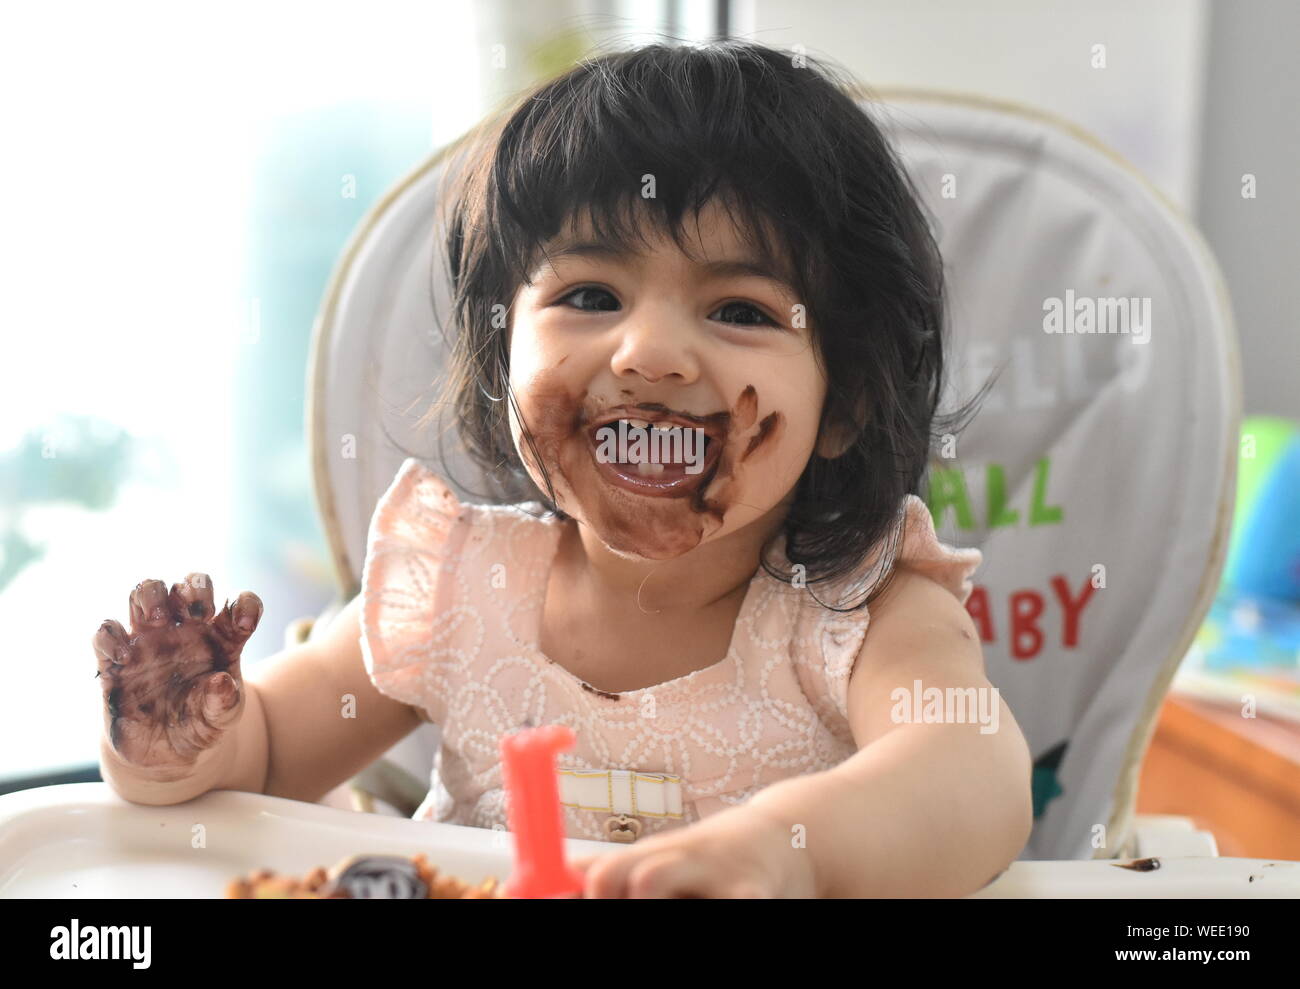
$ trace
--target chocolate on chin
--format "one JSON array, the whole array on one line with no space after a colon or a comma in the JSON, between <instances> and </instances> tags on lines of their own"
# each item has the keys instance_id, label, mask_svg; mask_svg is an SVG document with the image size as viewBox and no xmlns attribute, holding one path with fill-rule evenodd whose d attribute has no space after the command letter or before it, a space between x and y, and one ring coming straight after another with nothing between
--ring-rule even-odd
<instances>
[{"instance_id":1,"label":"chocolate on chin","mask_svg":"<svg viewBox=\"0 0 1300 989\"><path fill-rule=\"evenodd\" d=\"M476 887L453 876L440 875L437 869L429 864L423 853L408 858L398 856L360 855L344 860L328 871L319 866L303 877L279 876L266 869L257 870L228 884L225 898L380 898L384 899L459 898L507 898L496 877L490 877Z\"/></svg>"}]
</instances>

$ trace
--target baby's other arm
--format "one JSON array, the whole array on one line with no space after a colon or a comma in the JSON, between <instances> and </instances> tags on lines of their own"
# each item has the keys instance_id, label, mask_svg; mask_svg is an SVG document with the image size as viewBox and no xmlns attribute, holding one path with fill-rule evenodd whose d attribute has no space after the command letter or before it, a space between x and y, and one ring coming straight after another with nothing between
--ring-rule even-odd
<instances>
[{"instance_id":1,"label":"baby's other arm","mask_svg":"<svg viewBox=\"0 0 1300 989\"><path fill-rule=\"evenodd\" d=\"M417 709L378 692L365 669L361 652L359 617L361 598L359 594L332 620L321 637L291 649L249 672L265 722L265 753L261 761L263 777L258 786L256 755L230 778L225 788L246 789L302 801L316 801L364 768L423 722Z\"/></svg>"},{"instance_id":2,"label":"baby's other arm","mask_svg":"<svg viewBox=\"0 0 1300 989\"><path fill-rule=\"evenodd\" d=\"M804 824L807 854L812 855L820 896L938 897L963 896L976 891L1005 869L1023 849L1032 830L1031 759L1026 742L1007 704L997 695L986 726L997 729L984 733L969 710L963 723L935 723L895 720L897 709L913 710L912 696L919 680L923 711L928 688L978 688L971 696L993 702L977 633L969 614L948 590L926 577L901 569L872 608L871 622L848 685L848 716L859 752L831 770L782 781L756 794L749 803L787 825Z\"/></svg>"}]
</instances>

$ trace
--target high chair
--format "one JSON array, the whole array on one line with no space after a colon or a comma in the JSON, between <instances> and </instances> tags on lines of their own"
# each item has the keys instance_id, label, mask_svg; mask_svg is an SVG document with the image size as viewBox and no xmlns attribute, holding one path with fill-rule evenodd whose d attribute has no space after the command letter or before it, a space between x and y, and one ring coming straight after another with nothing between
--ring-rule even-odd
<instances>
[{"instance_id":1,"label":"high chair","mask_svg":"<svg viewBox=\"0 0 1300 989\"><path fill-rule=\"evenodd\" d=\"M988 677L1001 691L1026 735L1033 758L1035 826L1021 860L1054 860L996 895L1208 895L1233 860L1218 860L1214 838L1183 819L1134 817L1137 775L1163 698L1215 593L1224 561L1234 495L1241 399L1237 348L1228 297L1215 262L1193 225L1135 170L1084 131L1036 110L966 95L910 90L858 96L888 134L932 216L947 269L951 328L950 367L958 387L945 398L944 410L971 396L994 370L1002 369L977 418L942 450L929 473L929 499L941 539L985 553L968 606L982 634ZM434 312L446 320L449 292L433 232L435 200L448 154L444 149L399 182L364 218L336 265L314 327L307 415L315 487L340 591L325 620L358 592L371 512L406 455L422 456L466 502L482 501L483 477L448 437L439 453L441 421L421 435L411 428L433 400L445 350ZM438 727L426 724L351 782L356 808L410 815L426 793L439 737ZM1080 871L1081 860L1154 857L1201 860L1143 874L1109 867ZM1300 871L1280 862L1270 876L1300 879ZM1094 333L1087 333L1088 301L1094 300Z\"/></svg>"}]
</instances>

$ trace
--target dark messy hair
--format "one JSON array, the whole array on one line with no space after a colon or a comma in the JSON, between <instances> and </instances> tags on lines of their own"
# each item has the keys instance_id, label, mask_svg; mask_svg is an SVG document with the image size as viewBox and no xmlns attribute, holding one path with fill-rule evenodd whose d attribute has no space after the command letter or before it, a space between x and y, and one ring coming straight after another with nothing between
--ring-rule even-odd
<instances>
[{"instance_id":1,"label":"dark messy hair","mask_svg":"<svg viewBox=\"0 0 1300 989\"><path fill-rule=\"evenodd\" d=\"M856 102L852 77L821 60L739 41L700 46L656 44L588 59L525 96L465 139L443 206L454 332L443 402L454 410L463 444L502 500L541 502L549 514L564 518L547 474L547 495L537 490L517 454L509 430L508 324L503 315L545 243L584 213L599 240L626 247L639 240L647 223L658 224L689 257L682 222L714 201L722 203L757 256L788 274L805 311L828 387L820 429L836 423L850 440L846 451L830 460L814 452L800 478L784 527L788 560L803 565L808 588L858 572L877 543L884 547L870 589L855 603L821 601L844 612L865 606L886 588L903 534L902 499L919 492L934 439L952 431L976 403L943 418L936 413L944 383L945 304L942 259L910 179L876 124ZM792 579L767 560L770 543L763 547L762 566L777 579ZM642 199L642 176L655 176L655 196Z\"/></svg>"}]
</instances>

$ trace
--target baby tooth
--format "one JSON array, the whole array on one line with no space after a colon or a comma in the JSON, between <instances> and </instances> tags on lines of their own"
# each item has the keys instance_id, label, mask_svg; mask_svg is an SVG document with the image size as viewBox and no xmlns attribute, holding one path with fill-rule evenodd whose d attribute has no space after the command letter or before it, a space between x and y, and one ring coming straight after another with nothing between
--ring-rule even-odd
<instances>
[{"instance_id":1,"label":"baby tooth","mask_svg":"<svg viewBox=\"0 0 1300 989\"><path fill-rule=\"evenodd\" d=\"M665 466L661 463L642 462L635 465L637 473L643 476L656 476L662 474Z\"/></svg>"},{"instance_id":2,"label":"baby tooth","mask_svg":"<svg viewBox=\"0 0 1300 989\"><path fill-rule=\"evenodd\" d=\"M627 422L630 428L635 428L642 429L646 428L650 425L647 420L639 419L626 419L625 422Z\"/></svg>"}]
</instances>

